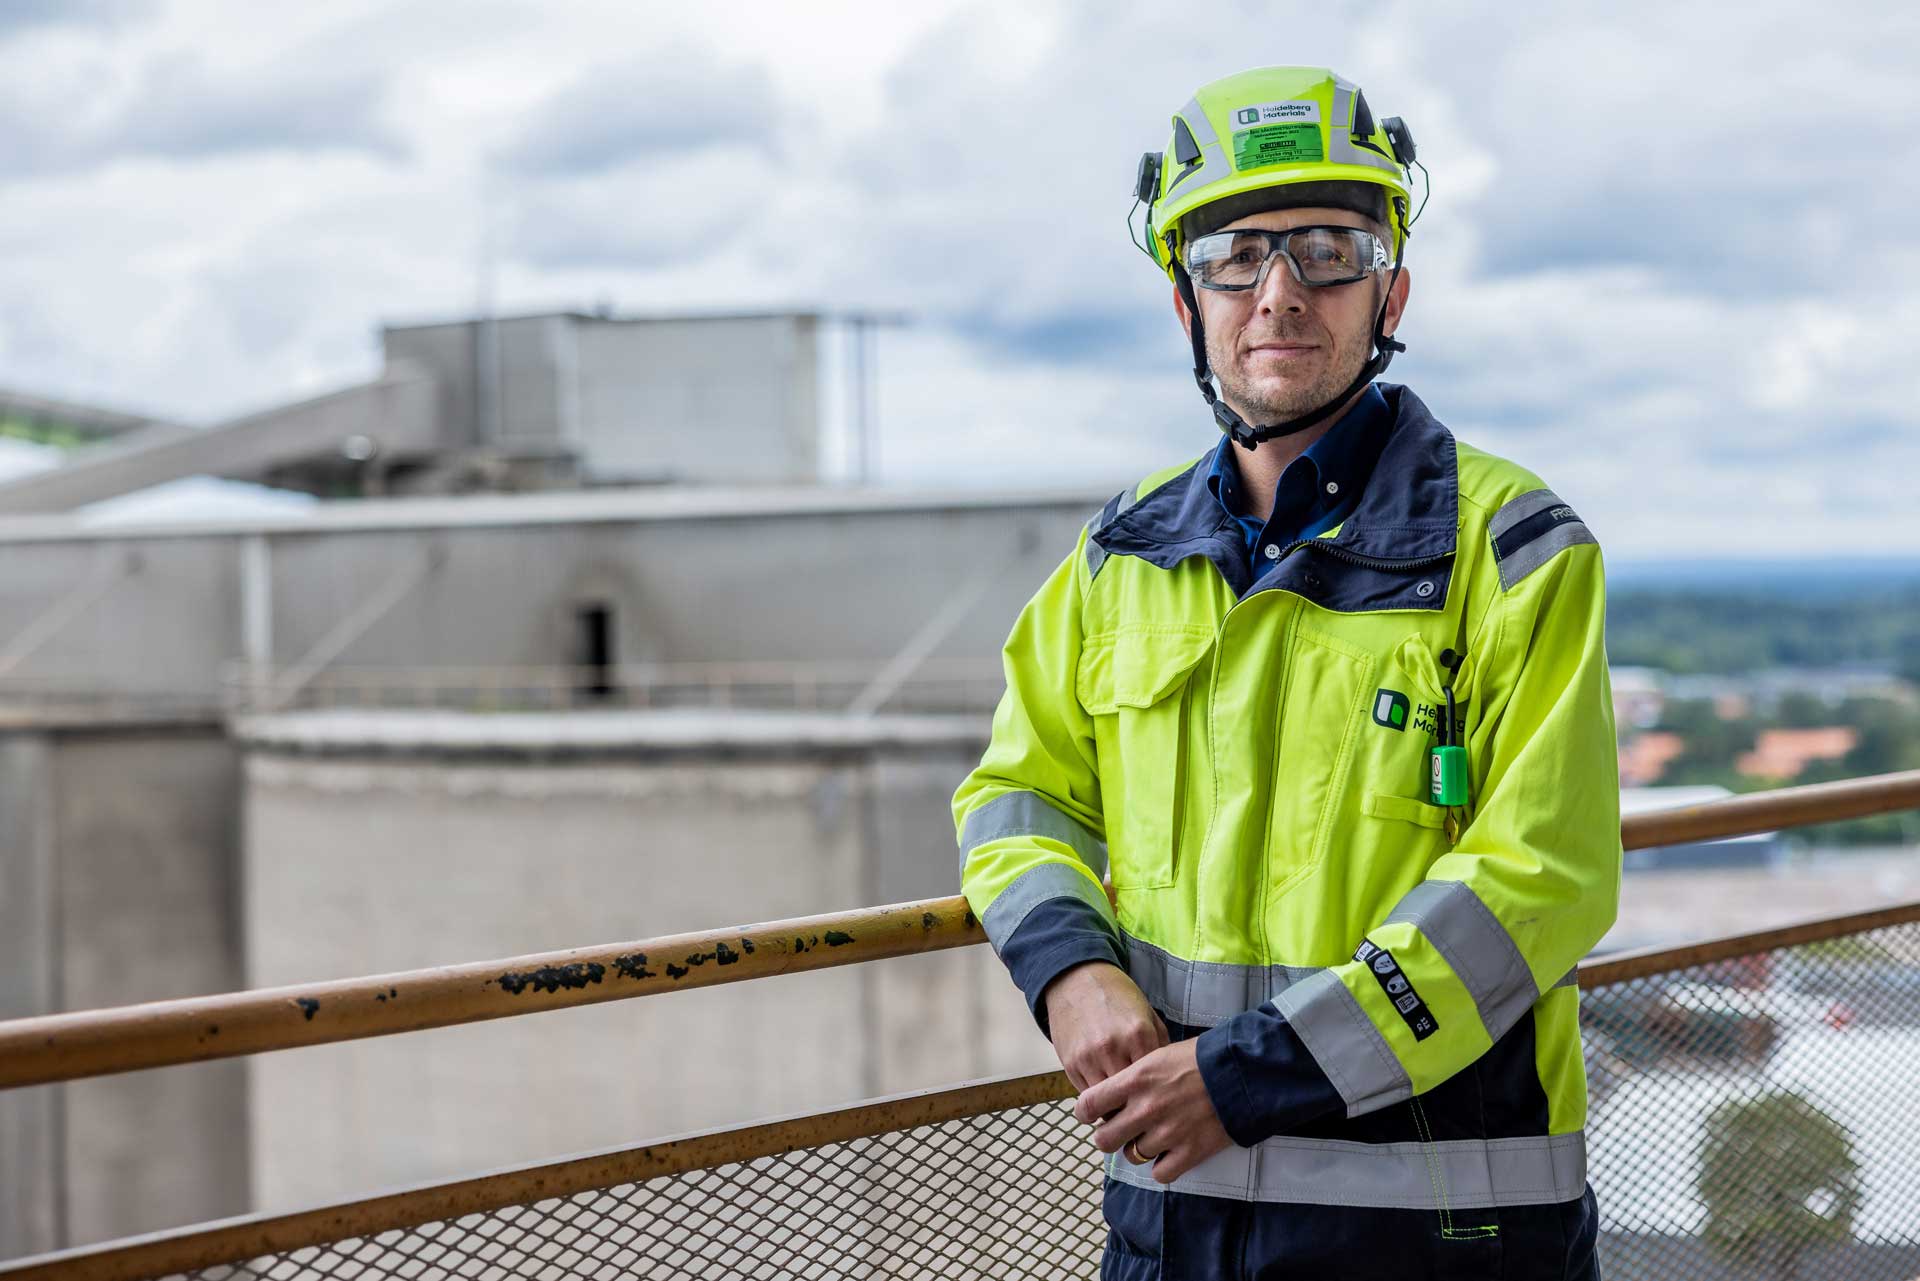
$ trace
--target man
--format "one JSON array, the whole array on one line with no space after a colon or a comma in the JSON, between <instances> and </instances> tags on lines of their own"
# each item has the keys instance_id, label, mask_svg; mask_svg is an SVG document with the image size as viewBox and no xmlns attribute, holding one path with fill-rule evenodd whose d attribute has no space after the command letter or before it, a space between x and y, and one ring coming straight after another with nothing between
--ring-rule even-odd
<instances>
[{"instance_id":1,"label":"man","mask_svg":"<svg viewBox=\"0 0 1920 1281\"><path fill-rule=\"evenodd\" d=\"M1200 459L1162 471L1108 502L1017 620L1004 650L1007 686L984 758L955 794L964 892L1064 1066L1107 1162L1105 1278L1595 1278L1596 1213L1585 1177L1585 1090L1573 969L1615 917L1621 850L1599 550L1584 523L1531 472L1457 442L1406 387L1378 384L1407 304L1412 134L1397 118L1377 123L1357 87L1320 68L1266 68L1208 84L1174 118L1169 146L1141 163L1150 253L1169 274L1202 392L1226 438Z\"/></svg>"}]
</instances>

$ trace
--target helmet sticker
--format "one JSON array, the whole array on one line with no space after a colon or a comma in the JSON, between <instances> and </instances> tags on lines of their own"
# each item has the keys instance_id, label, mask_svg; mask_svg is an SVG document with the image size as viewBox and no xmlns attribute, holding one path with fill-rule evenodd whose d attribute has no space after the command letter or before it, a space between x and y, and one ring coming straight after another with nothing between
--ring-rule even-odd
<instances>
[{"instance_id":1,"label":"helmet sticker","mask_svg":"<svg viewBox=\"0 0 1920 1281\"><path fill-rule=\"evenodd\" d=\"M1284 163L1322 162L1325 158L1320 126L1304 119L1284 122L1237 128L1232 137L1234 164L1238 171ZM1244 109L1235 115L1236 126L1249 113L1298 106L1311 107L1317 120L1317 104L1284 103Z\"/></svg>"}]
</instances>

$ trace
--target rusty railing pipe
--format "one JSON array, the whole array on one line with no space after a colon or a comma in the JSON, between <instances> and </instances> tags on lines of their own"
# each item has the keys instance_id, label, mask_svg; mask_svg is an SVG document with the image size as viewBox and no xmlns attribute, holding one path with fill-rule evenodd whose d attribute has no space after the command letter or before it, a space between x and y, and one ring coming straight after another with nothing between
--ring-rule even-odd
<instances>
[{"instance_id":1,"label":"rusty railing pipe","mask_svg":"<svg viewBox=\"0 0 1920 1281\"><path fill-rule=\"evenodd\" d=\"M252 1215L0 1263L0 1281L143 1281L393 1231L652 1179L768 1158L796 1151L1071 1098L1076 1093L1063 1072L1053 1071L912 1092L815 1113L733 1126L521 1166L453 1181L390 1191L320 1208L277 1214ZM1578 975L1582 988L1611 986L1731 958L1846 937L1920 921L1919 902L1670 948L1638 951L1583 964Z\"/></svg>"},{"instance_id":2,"label":"rusty railing pipe","mask_svg":"<svg viewBox=\"0 0 1920 1281\"><path fill-rule=\"evenodd\" d=\"M0 1089L441 1027L971 945L985 938L963 897L945 898L648 940L399 973L0 1022ZM1626 849L1705 840L1920 807L1919 771L1789 788L1630 817L1621 826Z\"/></svg>"},{"instance_id":3,"label":"rusty railing pipe","mask_svg":"<svg viewBox=\"0 0 1920 1281\"><path fill-rule=\"evenodd\" d=\"M964 946L985 938L963 898L955 897L652 939L411 971L0 1022L0 1088L17 1087L468 1023Z\"/></svg>"}]
</instances>

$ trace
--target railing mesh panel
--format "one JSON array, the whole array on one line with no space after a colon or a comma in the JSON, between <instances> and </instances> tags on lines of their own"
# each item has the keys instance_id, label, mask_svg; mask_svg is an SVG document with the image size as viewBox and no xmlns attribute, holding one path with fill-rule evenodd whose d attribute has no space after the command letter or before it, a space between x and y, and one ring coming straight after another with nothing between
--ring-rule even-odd
<instances>
[{"instance_id":1,"label":"railing mesh panel","mask_svg":"<svg viewBox=\"0 0 1920 1281\"><path fill-rule=\"evenodd\" d=\"M1609 1281L1780 1278L1907 1281L1920 1275L1920 923L1689 968L1591 990L1582 996L1590 1087L1591 1178L1602 1210L1602 1262ZM312 1247L192 1274L196 1280L359 1281L525 1278L1091 1278L1103 1241L1098 1157L1064 1101L1026 1107Z\"/></svg>"},{"instance_id":2,"label":"railing mesh panel","mask_svg":"<svg viewBox=\"0 0 1920 1281\"><path fill-rule=\"evenodd\" d=\"M1920 1275L1920 925L1905 925L1668 973L1589 991L1582 1002L1590 1096L1590 1178L1600 1202L1607 1277L1715 1281L1725 1278L1820 1278L1905 1281Z\"/></svg>"}]
</instances>

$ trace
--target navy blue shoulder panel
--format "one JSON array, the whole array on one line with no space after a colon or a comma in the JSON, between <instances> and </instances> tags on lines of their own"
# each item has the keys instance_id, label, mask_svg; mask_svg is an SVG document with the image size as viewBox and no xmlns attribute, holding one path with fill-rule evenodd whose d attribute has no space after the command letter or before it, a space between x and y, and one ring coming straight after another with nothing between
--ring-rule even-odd
<instances>
[{"instance_id":1,"label":"navy blue shoulder panel","mask_svg":"<svg viewBox=\"0 0 1920 1281\"><path fill-rule=\"evenodd\" d=\"M1137 557L1168 571L1190 557L1204 556L1213 563L1238 594L1250 583L1245 547L1231 517L1220 507L1207 485L1209 455L1203 455L1188 468L1155 488L1144 498L1116 514L1113 520L1095 535L1106 553Z\"/></svg>"}]
</instances>

